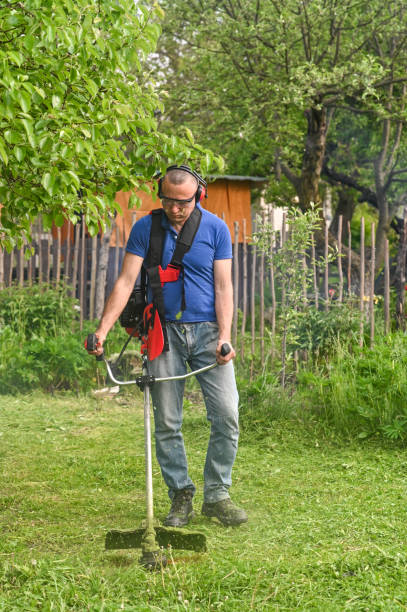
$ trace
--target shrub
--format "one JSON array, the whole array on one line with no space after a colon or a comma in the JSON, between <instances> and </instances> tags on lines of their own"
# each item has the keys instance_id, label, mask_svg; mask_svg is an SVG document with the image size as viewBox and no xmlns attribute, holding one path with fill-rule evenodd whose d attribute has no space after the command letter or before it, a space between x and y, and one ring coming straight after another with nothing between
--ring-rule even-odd
<instances>
[{"instance_id":1,"label":"shrub","mask_svg":"<svg viewBox=\"0 0 407 612\"><path fill-rule=\"evenodd\" d=\"M308 409L325 419L339 430L362 437L378 434L393 438L407 439L407 339L403 333L396 333L391 335L378 338L374 348L354 346L349 350L338 347L336 354L323 371L315 372L304 371L298 375L298 392L303 396Z\"/></svg>"},{"instance_id":2,"label":"shrub","mask_svg":"<svg viewBox=\"0 0 407 612\"><path fill-rule=\"evenodd\" d=\"M62 286L55 288L44 285L34 285L30 287L23 287L13 286L0 291L0 329L7 328L22 338L29 339L36 335L49 335L57 331L70 331L78 316L78 303L76 299L69 297L67 289Z\"/></svg>"}]
</instances>

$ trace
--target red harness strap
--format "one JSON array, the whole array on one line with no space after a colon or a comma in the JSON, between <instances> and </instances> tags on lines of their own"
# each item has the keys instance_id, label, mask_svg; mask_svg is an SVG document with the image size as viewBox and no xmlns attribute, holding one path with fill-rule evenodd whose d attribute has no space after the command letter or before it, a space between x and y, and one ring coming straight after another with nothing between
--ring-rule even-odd
<instances>
[{"instance_id":1,"label":"red harness strap","mask_svg":"<svg viewBox=\"0 0 407 612\"><path fill-rule=\"evenodd\" d=\"M173 266L172 264L168 264L167 269L163 270L160 264L158 267L161 284L162 287L166 282L172 282L178 280L180 273L180 268L177 266Z\"/></svg>"}]
</instances>

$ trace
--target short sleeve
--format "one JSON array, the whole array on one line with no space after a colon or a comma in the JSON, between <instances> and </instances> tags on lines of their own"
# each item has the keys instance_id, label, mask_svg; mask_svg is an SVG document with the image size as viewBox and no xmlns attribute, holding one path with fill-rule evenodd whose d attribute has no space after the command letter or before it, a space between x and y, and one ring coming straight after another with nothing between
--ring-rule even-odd
<instances>
[{"instance_id":1,"label":"short sleeve","mask_svg":"<svg viewBox=\"0 0 407 612\"><path fill-rule=\"evenodd\" d=\"M144 259L146 257L148 250L151 225L151 215L147 215L135 223L135 224L132 228L126 247L126 252L140 256Z\"/></svg>"},{"instance_id":2,"label":"short sleeve","mask_svg":"<svg viewBox=\"0 0 407 612\"><path fill-rule=\"evenodd\" d=\"M217 236L215 250L214 259L217 260L228 259L232 259L233 254L232 251L232 245L231 236L228 228L225 222L221 222L217 229Z\"/></svg>"}]
</instances>

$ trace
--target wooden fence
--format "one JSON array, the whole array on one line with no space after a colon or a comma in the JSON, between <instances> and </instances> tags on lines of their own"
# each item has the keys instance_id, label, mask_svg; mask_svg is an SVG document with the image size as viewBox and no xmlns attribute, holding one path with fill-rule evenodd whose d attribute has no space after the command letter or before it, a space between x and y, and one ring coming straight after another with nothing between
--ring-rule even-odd
<instances>
[{"instance_id":1,"label":"wooden fence","mask_svg":"<svg viewBox=\"0 0 407 612\"><path fill-rule=\"evenodd\" d=\"M39 224L33 233L33 243L9 253L0 250L0 289L14 284L21 286L37 283L58 284L63 282L80 302L80 320L99 318L105 301L119 273L124 251L117 236L115 248L110 246L111 232L119 232L117 226L103 236L87 237L82 223L78 223L62 242L59 228L53 234L44 232ZM255 342L259 342L261 356L264 360L265 323L269 325L273 335L276 324L276 316L284 296L284 286L276 287L273 258L285 240L286 224L284 218L275 244L271 244L268 252L260 250L247 234L245 219L240 227L238 222L234 222L233 245L233 284L234 290L233 343L237 347L237 337L251 333L251 352L255 353ZM372 243L368 250L365 245L365 223L363 217L361 223L359 257L359 278L355 280L352 270L352 245L349 223L347 229L347 243L343 244L343 221L339 217L337 240L338 257L335 263L325 266L322 279L315 266L315 245L313 241L308 263L304 257L304 269L312 265L313 287L311 296L304 288L304 300L311 302L318 308L329 308L333 301L331 292L335 292L335 301L342 302L347 294L358 295L358 307L362 313L360 333L361 343L368 321L370 326L370 343L374 343L375 325L375 273L374 223L371 229ZM404 218L404 231L401 236L397 265L400 269L398 274L399 282L396 312L400 324L404 326L404 298L405 266L407 246L407 214ZM389 245L386 239L382 289L384 304L384 329L387 334L390 327L390 274ZM325 223L324 254L328 255L328 223ZM33 249L33 254L25 257L29 248ZM241 310L240 325L238 329L238 314ZM256 325L256 303L259 324ZM243 343L240 351L243 357L244 349ZM341 256L346 249L346 259ZM243 236L243 241L239 243L239 236ZM254 221L253 230L257 227ZM277 295L281 296L278 303Z\"/></svg>"}]
</instances>

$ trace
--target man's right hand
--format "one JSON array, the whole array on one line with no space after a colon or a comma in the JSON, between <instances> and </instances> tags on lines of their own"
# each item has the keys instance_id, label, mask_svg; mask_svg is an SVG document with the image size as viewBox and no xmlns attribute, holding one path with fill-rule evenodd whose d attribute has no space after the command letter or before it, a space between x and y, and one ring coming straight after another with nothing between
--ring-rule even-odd
<instances>
[{"instance_id":1,"label":"man's right hand","mask_svg":"<svg viewBox=\"0 0 407 612\"><path fill-rule=\"evenodd\" d=\"M103 334L98 330L92 335L96 337L96 346L94 350L89 350L89 343L87 343L86 348L86 349L89 353L90 354L94 355L99 356L103 354L103 345L106 338L106 335Z\"/></svg>"}]
</instances>

